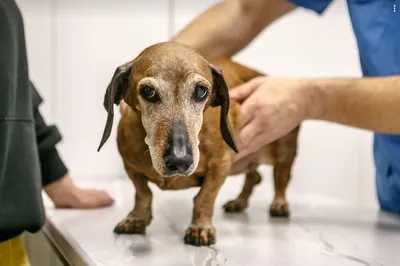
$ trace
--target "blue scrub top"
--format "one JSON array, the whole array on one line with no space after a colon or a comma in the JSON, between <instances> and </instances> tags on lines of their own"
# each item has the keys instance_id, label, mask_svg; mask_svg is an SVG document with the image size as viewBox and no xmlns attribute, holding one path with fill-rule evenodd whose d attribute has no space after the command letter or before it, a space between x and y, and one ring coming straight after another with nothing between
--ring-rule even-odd
<instances>
[{"instance_id":1,"label":"blue scrub top","mask_svg":"<svg viewBox=\"0 0 400 266\"><path fill-rule=\"evenodd\" d=\"M349 12L354 32L357 42L361 67L364 76L384 76L400 74L400 0L347 0ZM400 214L400 136L374 133L374 157L376 169L376 186L379 203L382 210ZM290 0L293 4L310 9L321 14L333 0Z\"/></svg>"}]
</instances>

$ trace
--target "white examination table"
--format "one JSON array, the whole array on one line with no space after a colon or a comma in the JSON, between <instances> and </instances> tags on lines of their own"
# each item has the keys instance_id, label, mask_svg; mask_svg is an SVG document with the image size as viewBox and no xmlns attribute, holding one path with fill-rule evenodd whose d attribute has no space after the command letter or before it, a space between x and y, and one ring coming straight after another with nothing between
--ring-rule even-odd
<instances>
[{"instance_id":1,"label":"white examination table","mask_svg":"<svg viewBox=\"0 0 400 266\"><path fill-rule=\"evenodd\" d=\"M209 247L196 247L185 245L183 241L184 233L191 219L193 196L197 193L198 188L181 191L162 191L152 186L154 198L153 205L153 220L145 236L131 235L118 236L113 234L113 227L132 210L134 189L129 180L112 182L102 186L95 183L89 186L106 187L116 201L112 207L94 210L56 210L50 206L47 210L48 222L44 229L46 235L60 253L64 260L75 266L83 265L138 266L240 266L262 266L266 265L277 266L312 266L316 265L333 266L396 266L400 265L400 218L374 210L353 208L331 199L319 196L301 195L288 192L292 216L289 220L269 218L268 208L273 192L268 182L264 182L256 188L252 197L249 209L243 214L225 214L221 207L224 202L235 197L243 181L243 178L229 178L218 196L215 208L214 225L217 231L217 245Z\"/></svg>"}]
</instances>

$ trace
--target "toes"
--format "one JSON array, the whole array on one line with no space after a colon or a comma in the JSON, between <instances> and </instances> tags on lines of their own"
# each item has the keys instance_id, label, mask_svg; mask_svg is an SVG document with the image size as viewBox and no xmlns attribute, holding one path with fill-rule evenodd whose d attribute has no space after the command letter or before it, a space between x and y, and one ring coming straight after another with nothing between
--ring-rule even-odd
<instances>
[{"instance_id":1,"label":"toes","mask_svg":"<svg viewBox=\"0 0 400 266\"><path fill-rule=\"evenodd\" d=\"M244 202L239 200L234 200L227 202L223 207L225 211L226 212L233 212L231 213L238 212L242 212L247 206L248 205Z\"/></svg>"},{"instance_id":2,"label":"toes","mask_svg":"<svg viewBox=\"0 0 400 266\"><path fill-rule=\"evenodd\" d=\"M144 234L145 232L146 224L145 226L145 221L141 219L130 219L128 218L119 223L114 229L114 232L117 234Z\"/></svg>"},{"instance_id":3,"label":"toes","mask_svg":"<svg viewBox=\"0 0 400 266\"><path fill-rule=\"evenodd\" d=\"M184 239L185 244L187 244L197 246L208 246L214 244L215 244L215 229L211 228L201 228L189 227L186 231Z\"/></svg>"},{"instance_id":4,"label":"toes","mask_svg":"<svg viewBox=\"0 0 400 266\"><path fill-rule=\"evenodd\" d=\"M285 201L283 204L282 202L276 202L271 204L269 212L271 217L285 217L285 218L290 216L290 213L288 205Z\"/></svg>"}]
</instances>

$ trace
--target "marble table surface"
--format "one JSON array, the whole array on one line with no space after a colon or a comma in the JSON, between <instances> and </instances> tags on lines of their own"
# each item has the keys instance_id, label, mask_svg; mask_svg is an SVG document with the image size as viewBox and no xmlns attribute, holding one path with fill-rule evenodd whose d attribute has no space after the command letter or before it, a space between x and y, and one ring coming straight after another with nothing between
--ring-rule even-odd
<instances>
[{"instance_id":1,"label":"marble table surface","mask_svg":"<svg viewBox=\"0 0 400 266\"><path fill-rule=\"evenodd\" d=\"M256 266L261 265L286 266L305 265L309 266L324 265L357 266L361 265L378 266L393 266L400 265L400 218L377 210L358 208L330 198L318 195L302 195L289 192L288 196L292 214L290 219L270 218L267 211L273 195L270 183L265 182L256 188L247 211L241 214L225 214L221 207L226 201L235 197L243 181L242 177L227 180L217 199L214 217L214 225L217 231L217 244L209 247L194 247L183 244L183 235L190 222L194 195L198 192L197 188L180 191L162 191L151 185L154 194L153 213L153 220L144 236L134 235L114 235L113 227L132 209L134 188L128 179L105 183L95 182L83 185L94 187L106 188L115 200L114 206L93 210L65 210L55 209L46 201L48 222L43 229L62 257L72 265L149 266Z\"/></svg>"}]
</instances>

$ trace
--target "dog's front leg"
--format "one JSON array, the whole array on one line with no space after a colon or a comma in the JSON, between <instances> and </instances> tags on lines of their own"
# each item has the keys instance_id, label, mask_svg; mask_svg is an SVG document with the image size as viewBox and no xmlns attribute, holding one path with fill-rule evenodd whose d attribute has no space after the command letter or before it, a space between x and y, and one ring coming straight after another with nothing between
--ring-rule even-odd
<instances>
[{"instance_id":1,"label":"dog's front leg","mask_svg":"<svg viewBox=\"0 0 400 266\"><path fill-rule=\"evenodd\" d=\"M220 189L229 173L230 166L225 166L222 164L216 162L214 163L210 163L202 185L200 190L194 199L194 206L192 220L191 224L185 233L184 242L187 244L198 246L208 246L216 243L216 231L212 224L212 220L215 200Z\"/></svg>"},{"instance_id":2,"label":"dog's front leg","mask_svg":"<svg viewBox=\"0 0 400 266\"><path fill-rule=\"evenodd\" d=\"M128 173L134 185L136 190L134 208L127 216L123 221L122 221L115 227L114 232L118 234L144 234L146 228L150 223L152 219L152 193L148 185L147 179L144 175L136 173Z\"/></svg>"}]
</instances>

